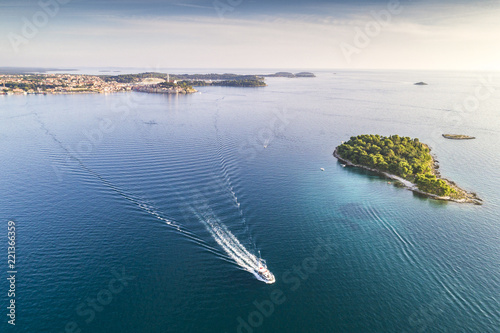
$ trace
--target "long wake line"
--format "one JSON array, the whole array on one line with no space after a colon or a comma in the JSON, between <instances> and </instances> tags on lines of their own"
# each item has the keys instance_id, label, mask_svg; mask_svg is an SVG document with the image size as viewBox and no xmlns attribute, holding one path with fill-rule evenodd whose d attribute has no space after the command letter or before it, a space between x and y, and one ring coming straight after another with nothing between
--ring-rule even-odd
<instances>
[{"instance_id":1,"label":"long wake line","mask_svg":"<svg viewBox=\"0 0 500 333\"><path fill-rule=\"evenodd\" d=\"M265 280L259 272L264 269L268 271L264 260L249 252L218 218L215 215L212 210L207 204L203 204L198 210L190 205L190 210L206 228L215 240L227 254L232 259L241 267L254 275L259 280L270 284L269 280ZM182 234L208 249L213 253L217 251L193 233L181 227L178 223L164 217L152 206L145 203L139 199L119 188L95 171L86 166L81 159L74 155L46 126L40 118L38 114L34 113L43 130L65 151L72 160L76 161L81 168L97 179L103 184L127 200L135 204L142 210L162 221L174 228ZM233 199L237 204L240 215L243 215L240 205L230 183L229 177L224 164L223 169L225 181L233 196Z\"/></svg>"},{"instance_id":2,"label":"long wake line","mask_svg":"<svg viewBox=\"0 0 500 333\"><path fill-rule=\"evenodd\" d=\"M46 134L50 136L68 155L71 159L78 163L79 166L88 173L98 179L103 184L127 200L133 203L142 210L157 218L159 220L164 222L168 225L195 242L213 252L217 251L193 233L172 220L164 217L152 206L147 204L142 200L132 195L127 193L100 175L100 174L86 166L81 159L74 155L46 126L44 122L40 119L38 114L34 113L37 120Z\"/></svg>"},{"instance_id":3,"label":"long wake line","mask_svg":"<svg viewBox=\"0 0 500 333\"><path fill-rule=\"evenodd\" d=\"M205 226L215 240L230 257L241 267L245 270L251 273L259 280L268 283L273 283L265 279L260 275L258 270L267 269L266 265L264 260L249 252L218 218L215 215L212 210L206 203L196 209L191 206L190 210Z\"/></svg>"}]
</instances>

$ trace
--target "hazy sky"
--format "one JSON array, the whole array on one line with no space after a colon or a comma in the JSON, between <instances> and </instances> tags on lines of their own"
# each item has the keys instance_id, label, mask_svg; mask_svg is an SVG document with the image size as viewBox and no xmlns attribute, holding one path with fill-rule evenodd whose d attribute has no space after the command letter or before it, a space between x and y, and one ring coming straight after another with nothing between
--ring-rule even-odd
<instances>
[{"instance_id":1,"label":"hazy sky","mask_svg":"<svg viewBox=\"0 0 500 333\"><path fill-rule=\"evenodd\" d=\"M0 66L103 67L108 66L154 68L266 68L312 69L317 68L470 69L500 70L500 1L417 1L381 1L375 0L345 1L199 0L178 1L170 0L0 0Z\"/></svg>"}]
</instances>

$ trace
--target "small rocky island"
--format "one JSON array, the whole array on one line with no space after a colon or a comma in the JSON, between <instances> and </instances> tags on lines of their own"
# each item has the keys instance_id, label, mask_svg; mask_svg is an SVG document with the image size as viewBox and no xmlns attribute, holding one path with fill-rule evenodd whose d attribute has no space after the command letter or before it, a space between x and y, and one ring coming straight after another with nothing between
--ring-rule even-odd
<instances>
[{"instance_id":1,"label":"small rocky island","mask_svg":"<svg viewBox=\"0 0 500 333\"><path fill-rule=\"evenodd\" d=\"M429 85L427 83L423 82L416 82L418 83L414 83L414 85Z\"/></svg>"},{"instance_id":2,"label":"small rocky island","mask_svg":"<svg viewBox=\"0 0 500 333\"><path fill-rule=\"evenodd\" d=\"M387 177L398 181L410 190L434 199L481 205L483 201L474 193L468 192L460 188L452 181L440 177L438 164L431 154L428 146L422 143L416 138L402 137L394 135L388 137L377 135L359 135L342 144L335 149L333 155L347 166L358 167L379 173Z\"/></svg>"},{"instance_id":3,"label":"small rocky island","mask_svg":"<svg viewBox=\"0 0 500 333\"><path fill-rule=\"evenodd\" d=\"M476 138L472 136L463 135L459 134L442 134L443 137L448 139L461 140L471 140Z\"/></svg>"}]
</instances>

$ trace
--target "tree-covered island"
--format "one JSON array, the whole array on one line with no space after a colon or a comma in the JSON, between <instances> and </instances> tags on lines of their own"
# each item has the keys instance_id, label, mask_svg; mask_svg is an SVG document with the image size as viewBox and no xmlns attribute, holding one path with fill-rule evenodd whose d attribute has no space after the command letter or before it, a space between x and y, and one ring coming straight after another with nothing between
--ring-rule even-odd
<instances>
[{"instance_id":1,"label":"tree-covered island","mask_svg":"<svg viewBox=\"0 0 500 333\"><path fill-rule=\"evenodd\" d=\"M359 135L335 148L334 156L347 165L360 167L381 173L390 178L398 180L411 190L435 199L481 204L481 199L474 193L470 193L458 187L454 182L440 178L437 163L432 156L429 147L421 142L416 138L402 137L394 135L388 137L377 135Z\"/></svg>"}]
</instances>

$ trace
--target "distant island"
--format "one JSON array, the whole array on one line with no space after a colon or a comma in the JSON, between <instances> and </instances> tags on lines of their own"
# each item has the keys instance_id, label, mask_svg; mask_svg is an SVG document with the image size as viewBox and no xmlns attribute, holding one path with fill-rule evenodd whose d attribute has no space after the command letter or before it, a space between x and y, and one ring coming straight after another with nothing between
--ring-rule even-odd
<instances>
[{"instance_id":1,"label":"distant island","mask_svg":"<svg viewBox=\"0 0 500 333\"><path fill-rule=\"evenodd\" d=\"M423 82L416 82L418 83L414 83L414 85L429 85L427 83Z\"/></svg>"},{"instance_id":2,"label":"distant island","mask_svg":"<svg viewBox=\"0 0 500 333\"><path fill-rule=\"evenodd\" d=\"M389 178L397 180L409 189L413 191L434 199L466 203L482 204L482 200L474 193L470 193L458 187L454 182L440 178L437 162L430 153L430 148L416 138L402 137L394 135L388 137L377 135L359 135L351 138L348 142L343 143L335 149L334 156L346 165L358 167L380 173Z\"/></svg>"},{"instance_id":3,"label":"distant island","mask_svg":"<svg viewBox=\"0 0 500 333\"><path fill-rule=\"evenodd\" d=\"M278 72L274 74L270 74L262 75L264 77L284 77L291 78L310 77L316 77L315 74L314 74L310 72L302 72L294 74L295 73L287 72Z\"/></svg>"},{"instance_id":4,"label":"distant island","mask_svg":"<svg viewBox=\"0 0 500 333\"><path fill-rule=\"evenodd\" d=\"M448 139L461 140L468 140L475 139L475 137L471 136L464 135L458 134L442 134L442 136Z\"/></svg>"},{"instance_id":5,"label":"distant island","mask_svg":"<svg viewBox=\"0 0 500 333\"><path fill-rule=\"evenodd\" d=\"M65 94L88 93L110 93L128 91L171 94L188 94L196 92L193 86L216 86L239 87L265 87L264 77L253 75L221 74L179 74L171 75L164 73L148 72L148 73L114 75L57 74L10 74L0 75L0 94Z\"/></svg>"}]
</instances>

